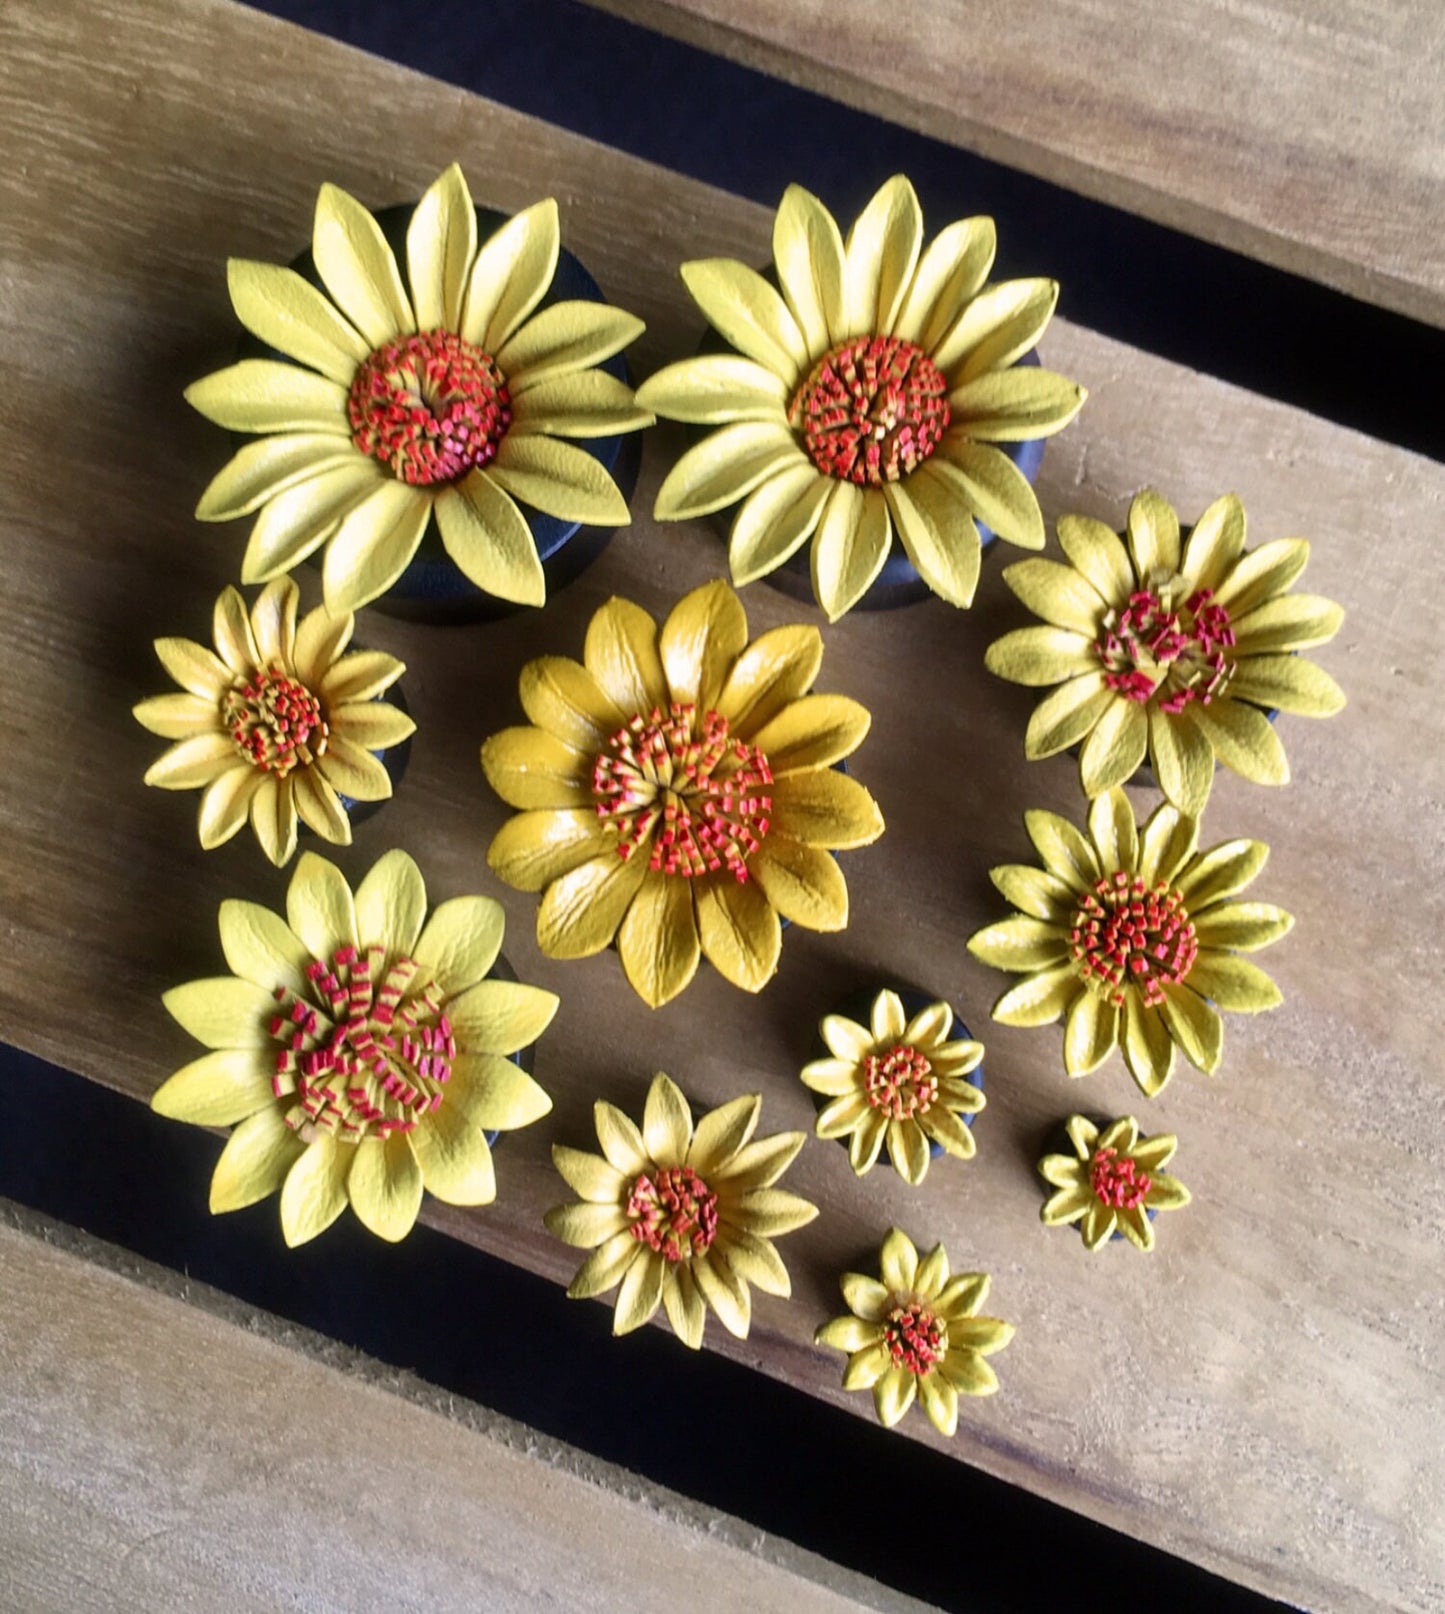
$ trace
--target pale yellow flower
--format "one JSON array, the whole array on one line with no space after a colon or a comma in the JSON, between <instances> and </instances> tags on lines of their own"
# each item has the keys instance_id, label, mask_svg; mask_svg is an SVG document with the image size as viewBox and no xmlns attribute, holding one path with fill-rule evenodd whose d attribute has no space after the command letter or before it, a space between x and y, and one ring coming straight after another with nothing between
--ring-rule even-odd
<instances>
[{"instance_id":1,"label":"pale yellow flower","mask_svg":"<svg viewBox=\"0 0 1445 1614\"><path fill-rule=\"evenodd\" d=\"M1145 1252L1156 1243L1150 1213L1179 1208L1191 1202L1189 1190L1176 1178L1162 1171L1177 1150L1177 1138L1169 1133L1140 1138L1137 1122L1131 1116L1115 1120L1102 1129L1084 1116L1073 1115L1065 1127L1075 1155L1050 1154L1038 1162L1039 1173L1057 1190L1042 1207L1041 1218L1048 1227L1078 1222L1086 1248L1095 1250L1117 1233Z\"/></svg>"}]
</instances>

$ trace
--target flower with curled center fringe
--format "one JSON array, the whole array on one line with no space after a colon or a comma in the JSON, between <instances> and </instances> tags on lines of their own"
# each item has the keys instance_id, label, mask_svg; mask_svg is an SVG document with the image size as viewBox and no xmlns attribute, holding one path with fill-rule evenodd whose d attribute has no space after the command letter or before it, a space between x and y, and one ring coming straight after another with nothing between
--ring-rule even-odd
<instances>
[{"instance_id":1,"label":"flower with curled center fringe","mask_svg":"<svg viewBox=\"0 0 1445 1614\"><path fill-rule=\"evenodd\" d=\"M505 729L482 746L482 765L495 792L521 812L501 827L487 854L492 868L514 888L543 892L537 922L538 945L552 958L581 958L616 943L626 977L645 1002L658 1007L688 986L703 955L736 986L758 992L776 971L781 945L780 916L814 931L841 931L848 919L848 890L831 851L869 844L883 832L882 816L866 788L833 768L859 746L871 722L866 708L842 695L808 694L821 664L822 638L812 626L779 627L749 643L744 609L732 590L718 580L683 597L660 628L640 607L615 597L595 613L587 630L583 665L562 657L544 657L523 667L521 702L534 726Z\"/></svg>"},{"instance_id":2,"label":"flower with curled center fringe","mask_svg":"<svg viewBox=\"0 0 1445 1614\"><path fill-rule=\"evenodd\" d=\"M1289 592L1309 558L1305 539L1280 539L1246 552L1246 517L1238 496L1226 495L1209 506L1185 540L1175 511L1156 491L1144 490L1131 503L1125 539L1089 517L1065 516L1057 527L1068 564L1037 558L1006 568L1004 580L1044 624L1013 631L990 645L985 662L997 675L1025 685L1057 687L1039 703L1028 726L1025 749L1031 760L1050 756L1080 742L1081 785L1090 798L1128 780L1148 756L1164 795L1183 812L1199 815L1210 794L1217 759L1252 782L1279 785L1290 778L1284 748L1266 712L1274 709L1322 718L1341 709L1346 699L1333 678L1297 652L1333 639L1344 617L1341 607L1322 597Z\"/></svg>"},{"instance_id":3,"label":"flower with curled center fringe","mask_svg":"<svg viewBox=\"0 0 1445 1614\"><path fill-rule=\"evenodd\" d=\"M176 742L146 771L145 783L169 790L200 788L199 835L207 850L230 840L249 819L264 853L279 867L294 854L299 820L332 844L350 845L352 828L342 797L369 802L390 798L392 782L374 753L400 743L414 733L415 722L397 707L377 700L406 671L403 662L381 651L346 652L354 628L351 614L333 617L319 607L297 621L298 589L287 577L264 588L248 615L240 591L228 586L215 603L212 651L188 638L156 639L156 655L184 692L153 697L134 706L134 716L149 731Z\"/></svg>"},{"instance_id":4,"label":"flower with curled center fringe","mask_svg":"<svg viewBox=\"0 0 1445 1614\"><path fill-rule=\"evenodd\" d=\"M949 1041L954 1012L946 1002L932 1002L909 1019L898 993L885 989L874 997L867 1027L841 1014L826 1015L818 1029L831 1057L812 1060L800 1073L804 1086L831 1099L815 1122L819 1138L849 1138L850 1163L859 1177L871 1170L885 1141L893 1167L910 1184L922 1183L929 1166L932 1142L958 1158L970 1159L976 1150L973 1134L960 1117L978 1113L985 1105L984 1093L963 1078L982 1061L983 1044L966 1040Z\"/></svg>"},{"instance_id":5,"label":"flower with curled center fringe","mask_svg":"<svg viewBox=\"0 0 1445 1614\"><path fill-rule=\"evenodd\" d=\"M998 1318L977 1315L989 1289L989 1276L977 1272L951 1276L948 1257L941 1243L923 1258L907 1235L895 1227L887 1234L880 1251L880 1281L864 1274L845 1273L840 1286L851 1312L818 1328L815 1343L849 1353L842 1384L846 1390L872 1389L878 1418L887 1428L896 1425L916 1399L939 1432L950 1437L956 1433L959 1395L990 1395L998 1390L998 1379L986 1357L1007 1346L1015 1326Z\"/></svg>"},{"instance_id":6,"label":"flower with curled center fringe","mask_svg":"<svg viewBox=\"0 0 1445 1614\"><path fill-rule=\"evenodd\" d=\"M798 185L789 186L776 214L772 246L778 286L738 261L714 259L683 264L681 275L704 315L736 352L705 355L668 366L639 388L638 402L663 417L718 428L680 458L658 492L656 516L670 521L700 516L743 500L732 526L729 556L733 580L740 585L772 572L810 540L813 590L831 621L849 611L878 576L896 536L917 572L935 593L961 607L972 603L982 549L974 518L1011 543L1042 549L1045 533L1036 496L1025 477L996 443L1033 440L1062 430L1084 401L1084 390L1056 373L1016 363L1036 346L1059 296L1053 280L1023 279L985 286L995 253L995 223L983 216L952 223L924 251L922 213L912 183L898 175L882 185L844 239L835 220L818 199Z\"/></svg>"},{"instance_id":7,"label":"flower with curled center fringe","mask_svg":"<svg viewBox=\"0 0 1445 1614\"><path fill-rule=\"evenodd\" d=\"M191 385L185 397L203 415L232 431L265 434L239 451L205 490L196 513L201 520L228 520L259 511L243 560L243 581L261 582L278 576L324 545L323 582L332 611L353 610L387 592L410 563L434 514L448 556L477 587L504 600L539 606L546 583L531 531L517 501L565 521L625 526L630 518L620 491L596 458L558 438L606 438L650 423L627 385L594 367L617 353L644 329L636 317L597 301L567 300L533 314L552 283L560 246L556 201L537 202L479 243L474 202L455 163L436 180L416 207L406 234L407 284L379 224L353 197L328 183L318 195L311 255L328 297L292 268L231 259L227 279L235 311L247 330L285 357L244 359Z\"/></svg>"},{"instance_id":8,"label":"flower with curled center fringe","mask_svg":"<svg viewBox=\"0 0 1445 1614\"><path fill-rule=\"evenodd\" d=\"M1165 803L1158 807L1140 831L1125 793L1117 787L1093 801L1087 838L1069 821L1042 809L1026 813L1024 824L1045 866L1006 865L991 870L992 881L1019 912L974 934L967 946L982 962L1026 976L993 1005L994 1019L1024 1028L1065 1020L1064 1061L1069 1076L1087 1075L1119 1048L1144 1094L1157 1095L1173 1073L1176 1047L1199 1069L1212 1075L1222 1062L1223 1010L1253 1013L1277 1007L1282 996L1271 978L1241 954L1261 948L1288 932L1293 917L1269 903L1235 900L1266 864L1266 844L1242 838L1198 852L1198 822Z\"/></svg>"},{"instance_id":9,"label":"flower with curled center fringe","mask_svg":"<svg viewBox=\"0 0 1445 1614\"><path fill-rule=\"evenodd\" d=\"M353 893L337 867L312 853L301 857L288 889L285 920L253 902L227 901L220 908L220 937L231 976L194 981L167 992L164 1004L181 1026L211 1051L167 1079L151 1099L160 1114L208 1126L235 1126L211 1178L211 1211L237 1210L280 1190L281 1225L288 1245L302 1244L325 1230L349 1203L363 1224L385 1240L401 1240L416 1222L424 1187L446 1203L468 1206L492 1203L497 1187L486 1132L523 1128L551 1110L548 1094L509 1057L534 1042L552 1020L559 1000L541 988L487 977L497 960L505 922L499 903L469 895L442 903L429 915L422 875L409 855L395 850L380 858Z\"/></svg>"},{"instance_id":10,"label":"flower with curled center fringe","mask_svg":"<svg viewBox=\"0 0 1445 1614\"><path fill-rule=\"evenodd\" d=\"M1082 1115L1073 1115L1065 1127L1075 1154L1049 1154L1038 1162L1039 1173L1057 1190L1042 1207L1041 1218L1048 1227L1078 1222L1086 1248L1094 1251L1118 1232L1140 1250L1150 1251L1156 1241L1149 1213L1179 1208L1191 1202L1189 1190L1176 1178L1162 1170L1177 1151L1177 1138L1169 1133L1140 1137L1136 1119L1129 1117L1114 1120L1102 1129Z\"/></svg>"},{"instance_id":11,"label":"flower with curled center fringe","mask_svg":"<svg viewBox=\"0 0 1445 1614\"><path fill-rule=\"evenodd\" d=\"M750 1284L771 1295L788 1298L791 1282L771 1240L812 1222L817 1206L775 1186L804 1144L805 1134L796 1131L754 1140L762 1100L756 1095L741 1097L705 1114L694 1129L690 1108L675 1082L659 1072L648 1089L641 1130L617 1107L598 1100L594 1112L602 1156L554 1144L554 1165L582 1202L553 1208L544 1217L548 1230L571 1246L593 1250L568 1289L569 1298L593 1297L619 1285L612 1331L621 1336L646 1323L662 1305L676 1336L694 1350L701 1346L708 1308L737 1338L747 1337L751 1318Z\"/></svg>"}]
</instances>

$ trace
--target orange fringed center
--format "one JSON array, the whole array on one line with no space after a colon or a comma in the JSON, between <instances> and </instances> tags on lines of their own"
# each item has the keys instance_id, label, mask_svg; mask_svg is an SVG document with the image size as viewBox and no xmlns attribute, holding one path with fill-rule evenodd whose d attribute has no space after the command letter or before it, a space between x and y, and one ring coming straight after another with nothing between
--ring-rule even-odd
<instances>
[{"instance_id":1,"label":"orange fringed center","mask_svg":"<svg viewBox=\"0 0 1445 1614\"><path fill-rule=\"evenodd\" d=\"M868 1104L891 1119L907 1119L919 1113L926 1113L937 1099L939 1085L928 1058L911 1046L900 1043L883 1053L868 1054L863 1063L864 1084Z\"/></svg>"},{"instance_id":2,"label":"orange fringed center","mask_svg":"<svg viewBox=\"0 0 1445 1614\"><path fill-rule=\"evenodd\" d=\"M306 969L310 998L278 986L275 993L280 1008L268 1030L281 1047L276 1057L272 1088L278 1100L294 1099L284 1120L308 1142L324 1131L351 1143L408 1131L439 1106L458 1051L439 987L411 960L401 956L383 973L386 951L378 946L362 951L348 945L335 950L329 962L311 961Z\"/></svg>"},{"instance_id":3,"label":"orange fringed center","mask_svg":"<svg viewBox=\"0 0 1445 1614\"><path fill-rule=\"evenodd\" d=\"M240 755L256 767L283 777L298 765L307 766L326 752L330 733L318 698L303 684L275 669L262 669L226 692L221 699L221 719Z\"/></svg>"},{"instance_id":4,"label":"orange fringed center","mask_svg":"<svg viewBox=\"0 0 1445 1614\"><path fill-rule=\"evenodd\" d=\"M883 1340L893 1364L917 1375L926 1375L947 1352L947 1326L919 1301L914 1300L894 1306L883 1321Z\"/></svg>"},{"instance_id":5,"label":"orange fringed center","mask_svg":"<svg viewBox=\"0 0 1445 1614\"><path fill-rule=\"evenodd\" d=\"M718 1196L694 1170L686 1166L664 1168L637 1177L626 1204L632 1236L673 1264L707 1252L718 1231Z\"/></svg>"},{"instance_id":6,"label":"orange fringed center","mask_svg":"<svg viewBox=\"0 0 1445 1614\"><path fill-rule=\"evenodd\" d=\"M1222 692L1233 672L1233 659L1227 654L1237 641L1228 611L1214 601L1211 589L1194 590L1182 604L1173 604L1171 584L1134 592L1123 610L1111 609L1104 616L1095 646L1109 688L1141 704L1160 694L1159 708L1175 715L1195 700L1206 706Z\"/></svg>"},{"instance_id":7,"label":"orange fringed center","mask_svg":"<svg viewBox=\"0 0 1445 1614\"><path fill-rule=\"evenodd\" d=\"M1188 975L1198 951L1198 940L1180 893L1161 882L1150 889L1142 877L1121 871L1100 878L1093 891L1082 897L1070 931L1071 954L1082 977L1112 1003L1123 1006L1126 987L1132 985L1150 1007L1164 1002L1164 986L1182 982Z\"/></svg>"},{"instance_id":8,"label":"orange fringed center","mask_svg":"<svg viewBox=\"0 0 1445 1614\"><path fill-rule=\"evenodd\" d=\"M416 487L451 482L490 462L512 422L511 401L505 378L490 354L451 331L436 330L397 339L373 351L357 370L350 387L346 410L356 448L384 464L396 478Z\"/></svg>"},{"instance_id":9,"label":"orange fringed center","mask_svg":"<svg viewBox=\"0 0 1445 1614\"><path fill-rule=\"evenodd\" d=\"M905 478L933 453L951 421L947 380L932 359L917 345L896 337L866 336L836 346L819 361L793 397L788 417L814 464L824 474L859 485L876 487Z\"/></svg>"},{"instance_id":10,"label":"orange fringed center","mask_svg":"<svg viewBox=\"0 0 1445 1614\"><path fill-rule=\"evenodd\" d=\"M1136 1208L1143 1202L1151 1187L1151 1180L1147 1173L1139 1171L1134 1160L1128 1156L1120 1156L1114 1148L1105 1146L1096 1151L1090 1164L1090 1184L1095 1195L1104 1205L1114 1208Z\"/></svg>"},{"instance_id":11,"label":"orange fringed center","mask_svg":"<svg viewBox=\"0 0 1445 1614\"><path fill-rule=\"evenodd\" d=\"M592 785L598 816L619 834L618 853L625 860L642 851L651 870L691 878L726 868L741 882L749 878L747 859L758 850L771 825L773 774L761 750L731 736L726 718L711 710L699 722L694 705L672 703L665 714L660 708L635 715L611 737L594 762Z\"/></svg>"}]
</instances>

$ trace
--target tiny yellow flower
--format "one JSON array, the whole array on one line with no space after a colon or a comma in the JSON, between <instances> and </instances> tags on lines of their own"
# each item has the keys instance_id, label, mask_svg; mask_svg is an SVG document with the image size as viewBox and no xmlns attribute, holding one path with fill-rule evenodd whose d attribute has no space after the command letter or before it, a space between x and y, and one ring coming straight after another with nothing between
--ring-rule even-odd
<instances>
[{"instance_id":1,"label":"tiny yellow flower","mask_svg":"<svg viewBox=\"0 0 1445 1614\"><path fill-rule=\"evenodd\" d=\"M1041 1218L1048 1227L1078 1222L1086 1248L1093 1251L1117 1233L1146 1253L1154 1247L1155 1237L1150 1213L1179 1208L1191 1202L1189 1190L1176 1178L1162 1171L1177 1150L1177 1138L1167 1133L1141 1137L1134 1117L1113 1120L1103 1130L1082 1115L1073 1115L1065 1127L1075 1155L1051 1154L1039 1161L1038 1171L1057 1190L1042 1207Z\"/></svg>"}]
</instances>

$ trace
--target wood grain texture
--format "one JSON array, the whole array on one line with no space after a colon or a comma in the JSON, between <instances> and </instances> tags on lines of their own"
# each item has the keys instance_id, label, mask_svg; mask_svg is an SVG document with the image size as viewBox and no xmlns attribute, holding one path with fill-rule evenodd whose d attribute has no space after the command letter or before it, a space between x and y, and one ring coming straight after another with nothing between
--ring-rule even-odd
<instances>
[{"instance_id":1,"label":"wood grain texture","mask_svg":"<svg viewBox=\"0 0 1445 1614\"><path fill-rule=\"evenodd\" d=\"M1438 326L1445 323L1445 11L1433 0L916 0L882 7L869 0L591 0L601 8L1004 163Z\"/></svg>"},{"instance_id":2,"label":"wood grain texture","mask_svg":"<svg viewBox=\"0 0 1445 1614\"><path fill-rule=\"evenodd\" d=\"M705 523L658 529L645 514L680 437L650 432L633 526L544 612L473 630L424 629L367 612L360 637L403 655L419 732L405 788L338 859L353 880L394 843L417 855L435 900L476 889L503 896L512 964L564 998L536 1062L556 1113L501 1147L499 1203L475 1212L429 1206L431 1223L561 1282L575 1263L539 1221L566 1193L548 1162L551 1141L587 1146L596 1095L635 1109L658 1066L706 1104L758 1089L765 1131L811 1124L810 1098L796 1079L818 1015L859 984L890 977L950 998L988 1043L989 1101L972 1164L941 1163L918 1192L881 1170L859 1185L840 1146L811 1142L789 1178L824 1214L784 1242L794 1301L760 1300L749 1342L709 1327L708 1346L867 1417L811 1334L838 1307L837 1273L864 1260L891 1222L994 1275L993 1307L1020 1327L999 1365L1002 1394L967 1406L951 1454L1246 1583L1318 1609L1436 1609L1445 1599L1445 1408L1441 1217L1445 762L1440 730L1445 469L1059 322L1046 338L1046 360L1094 389L1080 422L1049 448L1039 489L1047 516L1077 509L1119 523L1132 490L1152 480L1190 517L1230 486L1245 498L1254 541L1304 531L1316 544L1308 584L1349 607L1343 636L1320 656L1352 698L1331 723L1281 719L1296 779L1281 792L1220 778L1205 835L1257 834L1276 847L1258 892L1300 916L1269 961L1288 1003L1253 1022L1232 1017L1219 1080L1182 1076L1141 1118L1181 1137L1178 1171L1197 1196L1146 1259L1121 1246L1088 1258L1074 1234L1040 1227L1034 1162L1051 1125L1074 1109L1138 1114L1141 1100L1120 1063L1077 1085L1062 1077L1058 1033L991 1027L986 1010L1003 983L964 952L970 930L1003 912L985 870L1025 855L1023 809L1081 810L1070 763L1025 764L1021 742L1031 696L984 674L985 644L1021 619L991 559L971 613L932 603L829 628L821 686L863 698L878 719L855 764L890 823L877 847L845 857L854 921L841 937L788 933L779 978L754 1000L705 971L677 1003L651 1014L624 985L614 956L561 965L538 956L531 899L500 890L484 865L486 844L505 815L476 766L479 740L518 719L517 669L541 650L578 654L589 613L614 590L657 610L722 567L720 544ZM412 196L455 156L488 202L510 209L555 189L567 242L649 329L635 352L641 372L694 347L700 326L675 277L684 257L764 257L770 219L759 208L228 4L21 1L5 11L0 128L10 159L0 180L0 581L8 608L0 702L0 1030L10 1040L144 1100L195 1048L158 1006L164 987L220 969L216 904L234 894L281 905L287 877L241 839L208 856L194 842L195 797L146 791L139 779L158 745L128 718L130 703L167 686L148 644L162 632L206 636L214 594L237 573L244 530L199 527L189 512L228 444L181 402L181 386L228 357L237 338L221 272L227 254L285 260L307 236L316 187L329 177L376 206ZM753 630L816 614L760 584L744 594ZM917 1417L908 1436L946 1445Z\"/></svg>"}]
</instances>

